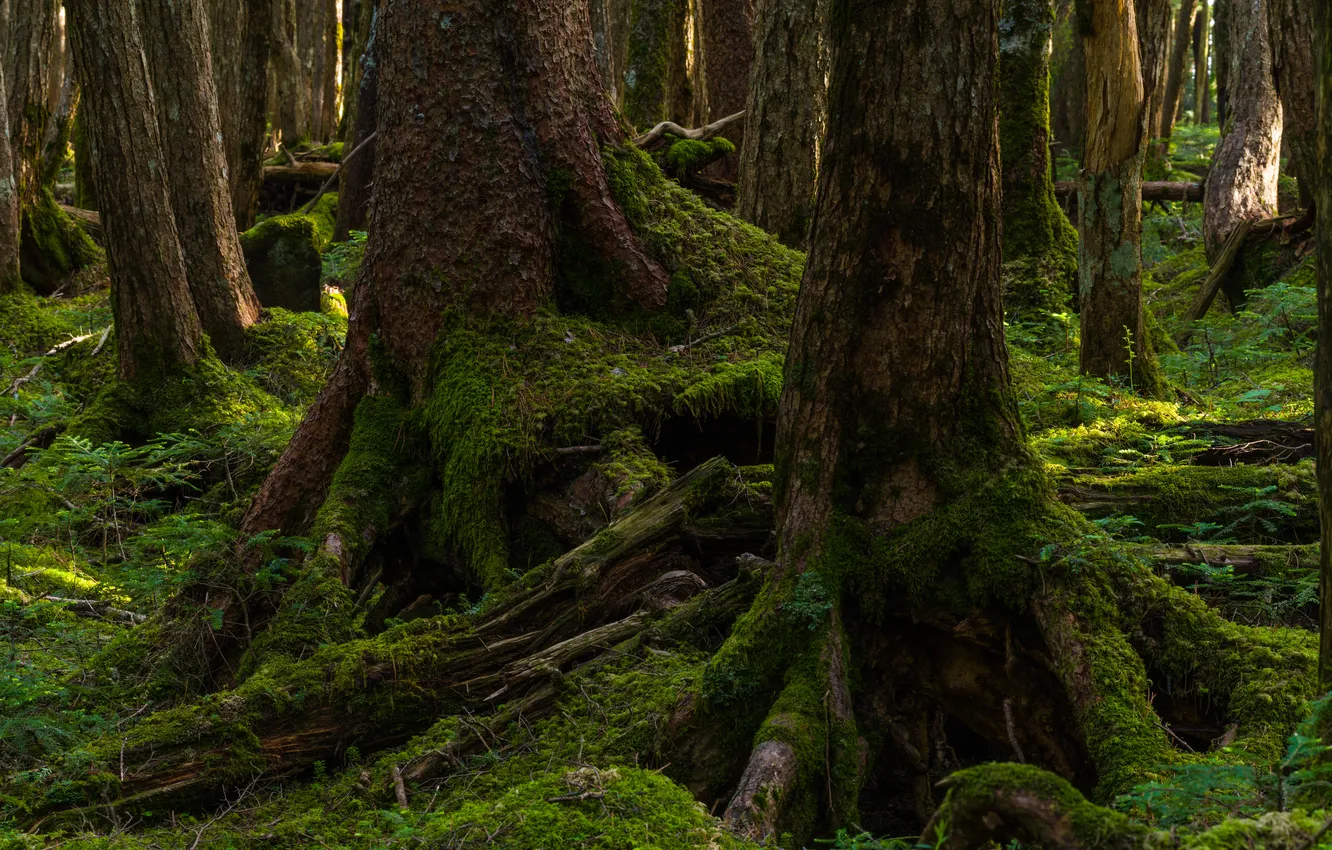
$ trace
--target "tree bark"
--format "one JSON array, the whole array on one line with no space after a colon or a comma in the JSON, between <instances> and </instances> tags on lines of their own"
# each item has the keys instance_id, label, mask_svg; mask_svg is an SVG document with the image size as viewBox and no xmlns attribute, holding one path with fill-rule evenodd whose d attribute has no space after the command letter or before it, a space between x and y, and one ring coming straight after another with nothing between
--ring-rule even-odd
<instances>
[{"instance_id":1,"label":"tree bark","mask_svg":"<svg viewBox=\"0 0 1332 850\"><path fill-rule=\"evenodd\" d=\"M754 0L701 0L701 18L695 25L701 27L702 52L705 58L704 82L707 90L707 123L744 110L748 101L750 72L754 55ZM738 177L739 155L731 154L714 167L716 176L733 181ZM744 148L744 125L740 124L721 134L735 144L737 151Z\"/></svg>"},{"instance_id":2,"label":"tree bark","mask_svg":"<svg viewBox=\"0 0 1332 850\"><path fill-rule=\"evenodd\" d=\"M1168 64L1164 100L1158 132L1159 137L1167 146L1180 110L1187 68L1188 53L1192 39L1193 23L1197 7L1197 0L1181 0L1179 11L1174 27L1174 38Z\"/></svg>"},{"instance_id":3,"label":"tree bark","mask_svg":"<svg viewBox=\"0 0 1332 850\"><path fill-rule=\"evenodd\" d=\"M338 241L346 240L351 230L364 230L369 207L376 155L375 140L370 137L376 131L378 82L376 36L380 10L376 7L370 10L362 55L358 59L357 92L354 98L354 116L351 134L344 144L344 156L364 144L366 148L342 167L339 177L339 203L333 238Z\"/></svg>"},{"instance_id":4,"label":"tree bark","mask_svg":"<svg viewBox=\"0 0 1332 850\"><path fill-rule=\"evenodd\" d=\"M1206 125L1211 122L1211 97L1209 55L1210 41L1210 27L1209 0L1199 0L1198 12L1194 27L1194 53L1195 123Z\"/></svg>"},{"instance_id":5,"label":"tree bark","mask_svg":"<svg viewBox=\"0 0 1332 850\"><path fill-rule=\"evenodd\" d=\"M1217 123L1224 131L1228 115L1230 70L1232 63L1230 12L1234 0L1214 0L1212 11L1212 61L1216 90L1216 111Z\"/></svg>"},{"instance_id":6,"label":"tree bark","mask_svg":"<svg viewBox=\"0 0 1332 850\"><path fill-rule=\"evenodd\" d=\"M1226 111L1221 115L1223 134L1214 154L1206 191L1203 234L1209 259L1215 257L1231 232L1242 221L1269 217L1277 212L1277 189L1282 131L1282 108L1273 83L1271 50L1268 43L1267 0L1227 0L1224 21L1218 20L1218 37L1223 27L1227 32L1227 53L1217 49L1218 62L1228 58Z\"/></svg>"},{"instance_id":7,"label":"tree bark","mask_svg":"<svg viewBox=\"0 0 1332 850\"><path fill-rule=\"evenodd\" d=\"M754 51L744 121L750 132L744 134L740 160L736 215L775 235L787 246L805 249L816 191L819 152L826 116L828 60L826 28L829 10L827 0L757 0L754 24Z\"/></svg>"},{"instance_id":8,"label":"tree bark","mask_svg":"<svg viewBox=\"0 0 1332 850\"><path fill-rule=\"evenodd\" d=\"M72 54L79 73L98 195L107 213L103 218L112 285L112 310L115 323L120 376L125 380L146 379L170 368L195 364L201 349L201 327L190 294L164 170L159 166L166 160L140 34L130 6L94 0L68 0Z\"/></svg>"},{"instance_id":9,"label":"tree bark","mask_svg":"<svg viewBox=\"0 0 1332 850\"><path fill-rule=\"evenodd\" d=\"M18 193L9 143L8 113L4 62L0 60L0 295L19 291L22 285L20 274L19 251L20 225Z\"/></svg>"},{"instance_id":10,"label":"tree bark","mask_svg":"<svg viewBox=\"0 0 1332 850\"><path fill-rule=\"evenodd\" d=\"M1307 208L1312 200L1318 165L1316 154L1316 119L1314 105L1314 71L1312 57L1312 4L1295 0L1269 0L1268 17L1275 87L1282 106L1282 136L1291 168L1299 182L1302 207Z\"/></svg>"},{"instance_id":11,"label":"tree bark","mask_svg":"<svg viewBox=\"0 0 1332 850\"><path fill-rule=\"evenodd\" d=\"M662 121L671 119L672 86L686 77L684 43L687 4L689 0L636 0L632 3L627 65L624 86L624 115L635 129L648 129Z\"/></svg>"},{"instance_id":12,"label":"tree bark","mask_svg":"<svg viewBox=\"0 0 1332 850\"><path fill-rule=\"evenodd\" d=\"M624 104L625 90L624 85L630 50L629 45L633 0L589 0L590 14L596 64L604 89L613 104L621 108Z\"/></svg>"},{"instance_id":13,"label":"tree bark","mask_svg":"<svg viewBox=\"0 0 1332 850\"><path fill-rule=\"evenodd\" d=\"M1082 40L1077 23L1077 18L1070 3L1063 17L1056 20L1051 68L1051 129L1054 139L1062 149L1072 152L1079 152L1083 149L1086 124L1085 98L1086 94L1085 74L1086 70Z\"/></svg>"},{"instance_id":14,"label":"tree bark","mask_svg":"<svg viewBox=\"0 0 1332 850\"><path fill-rule=\"evenodd\" d=\"M1080 365L1083 373L1101 377L1120 377L1150 394L1158 393L1160 380L1142 316L1141 274L1141 176L1146 130L1144 79L1139 70L1135 8L1126 0L1091 0L1089 21L1082 40L1087 64L1087 105L1088 129L1082 169L1079 179L1081 335Z\"/></svg>"},{"instance_id":15,"label":"tree bark","mask_svg":"<svg viewBox=\"0 0 1332 850\"><path fill-rule=\"evenodd\" d=\"M276 4L273 0L251 0L239 5L229 0L213 0L210 19L211 55L233 212L237 230L244 231L254 224L262 178L263 154L268 121L267 96L268 75L274 40L273 35Z\"/></svg>"},{"instance_id":16,"label":"tree bark","mask_svg":"<svg viewBox=\"0 0 1332 850\"><path fill-rule=\"evenodd\" d=\"M210 55L208 23L203 0L138 0L139 25L145 44L171 202L189 289L202 328L223 359L236 359L245 347L246 329L258 319L260 306L249 279L237 234Z\"/></svg>"},{"instance_id":17,"label":"tree bark","mask_svg":"<svg viewBox=\"0 0 1332 850\"><path fill-rule=\"evenodd\" d=\"M294 146L304 138L308 119L307 105L301 94L306 84L297 42L297 11L296 0L275 0L274 30L272 37L274 66L273 70L276 83L276 104L275 126L280 132L283 145Z\"/></svg>"},{"instance_id":18,"label":"tree bark","mask_svg":"<svg viewBox=\"0 0 1332 850\"><path fill-rule=\"evenodd\" d=\"M1145 102L1146 126L1144 133L1149 142L1148 155L1154 161L1164 161L1166 151L1160 145L1151 143L1153 135L1160 126L1164 103L1172 13L1171 0L1135 0L1137 17L1139 50Z\"/></svg>"},{"instance_id":19,"label":"tree bark","mask_svg":"<svg viewBox=\"0 0 1332 850\"><path fill-rule=\"evenodd\" d=\"M1314 387L1316 464L1319 486L1320 548L1320 627L1319 680L1322 690L1332 686L1332 534L1332 169L1325 166L1316 171L1315 205L1317 210L1317 291L1319 326L1319 340L1315 357L1315 382ZM1317 108L1316 151L1319 162L1326 163L1332 154L1332 11L1326 2L1314 3L1313 30L1313 75Z\"/></svg>"},{"instance_id":20,"label":"tree bark","mask_svg":"<svg viewBox=\"0 0 1332 850\"><path fill-rule=\"evenodd\" d=\"M1050 157L1050 61L1055 15L1053 0L1013 0L1006 5L1001 23L999 107L1003 197L1003 256L1005 261L1028 257L1047 260L1072 280L1077 273L1076 234L1056 199Z\"/></svg>"}]
</instances>

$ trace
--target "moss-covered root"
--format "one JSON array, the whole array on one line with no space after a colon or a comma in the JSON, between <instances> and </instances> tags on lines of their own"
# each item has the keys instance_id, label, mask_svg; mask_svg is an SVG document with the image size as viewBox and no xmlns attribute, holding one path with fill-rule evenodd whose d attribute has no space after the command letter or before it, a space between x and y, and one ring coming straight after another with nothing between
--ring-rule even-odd
<instances>
[{"instance_id":1,"label":"moss-covered root","mask_svg":"<svg viewBox=\"0 0 1332 850\"><path fill-rule=\"evenodd\" d=\"M943 803L927 825L917 845L942 850L977 850L994 842L1003 847L1011 841L1034 844L1053 850L1137 850L1146 846L1154 832L1121 814L1090 803L1063 778L1031 766L1014 764L988 764L957 772L940 784L949 790Z\"/></svg>"},{"instance_id":2,"label":"moss-covered root","mask_svg":"<svg viewBox=\"0 0 1332 850\"><path fill-rule=\"evenodd\" d=\"M833 821L845 824L857 822L856 807L863 761L846 673L847 661L844 636L839 617L835 613L822 624L817 637L789 669L783 690L755 738L757 742L724 817L727 827L736 835L762 843L776 838L781 830L806 840L813 832L821 801L826 802Z\"/></svg>"}]
</instances>

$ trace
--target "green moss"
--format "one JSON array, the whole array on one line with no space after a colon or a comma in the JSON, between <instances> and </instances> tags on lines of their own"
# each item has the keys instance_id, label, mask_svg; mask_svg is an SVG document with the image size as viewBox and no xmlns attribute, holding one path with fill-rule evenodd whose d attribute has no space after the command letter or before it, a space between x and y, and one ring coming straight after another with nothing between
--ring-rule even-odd
<instances>
[{"instance_id":1,"label":"green moss","mask_svg":"<svg viewBox=\"0 0 1332 850\"><path fill-rule=\"evenodd\" d=\"M338 207L338 192L329 192L320 197L316 204L307 214L315 222L319 247L321 251L326 249L332 240L336 223Z\"/></svg>"},{"instance_id":2,"label":"green moss","mask_svg":"<svg viewBox=\"0 0 1332 850\"><path fill-rule=\"evenodd\" d=\"M43 188L37 194L34 201L21 210L20 266L22 279L36 291L45 293L54 290L74 272L99 261L103 254L90 238L58 205L50 190Z\"/></svg>"},{"instance_id":3,"label":"green moss","mask_svg":"<svg viewBox=\"0 0 1332 850\"><path fill-rule=\"evenodd\" d=\"M694 173L709 164L735 152L734 143L723 137L716 137L706 141L679 139L671 144L663 156L663 161L667 169L676 176L683 176Z\"/></svg>"},{"instance_id":4,"label":"green moss","mask_svg":"<svg viewBox=\"0 0 1332 850\"><path fill-rule=\"evenodd\" d=\"M342 348L347 326L346 313L290 312L280 308L271 308L265 312L264 319L248 328L245 351L242 360L246 375L265 390L289 404L300 407L310 404L324 384Z\"/></svg>"},{"instance_id":5,"label":"green moss","mask_svg":"<svg viewBox=\"0 0 1332 850\"><path fill-rule=\"evenodd\" d=\"M240 242L252 283L261 303L266 307L277 307L301 311L319 311L320 303L322 262L320 252L323 246L320 228L323 217L296 214L268 218L240 235Z\"/></svg>"},{"instance_id":6,"label":"green moss","mask_svg":"<svg viewBox=\"0 0 1332 850\"><path fill-rule=\"evenodd\" d=\"M667 118L671 27L684 20L684 0L653 0L636 4L632 8L628 46L628 66L625 74L624 115L636 128L646 129Z\"/></svg>"}]
</instances>

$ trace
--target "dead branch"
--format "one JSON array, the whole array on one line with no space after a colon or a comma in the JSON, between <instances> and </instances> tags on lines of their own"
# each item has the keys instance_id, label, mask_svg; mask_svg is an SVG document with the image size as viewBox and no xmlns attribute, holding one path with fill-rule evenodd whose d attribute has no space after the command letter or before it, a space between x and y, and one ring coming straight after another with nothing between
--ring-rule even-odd
<instances>
[{"instance_id":1,"label":"dead branch","mask_svg":"<svg viewBox=\"0 0 1332 850\"><path fill-rule=\"evenodd\" d=\"M115 621L133 626L141 624L147 620L147 616L139 613L111 606L108 602L100 600L72 599L51 595L47 595L42 599L58 603L63 603L66 609L75 614L81 616Z\"/></svg>"},{"instance_id":2,"label":"dead branch","mask_svg":"<svg viewBox=\"0 0 1332 850\"><path fill-rule=\"evenodd\" d=\"M1204 184L1192 182L1160 182L1154 181L1142 183L1142 198L1143 202L1162 201L1200 202L1204 199ZM1071 199L1076 199L1078 192L1078 185L1076 181L1060 181L1055 183L1055 194L1061 202Z\"/></svg>"},{"instance_id":3,"label":"dead branch","mask_svg":"<svg viewBox=\"0 0 1332 850\"><path fill-rule=\"evenodd\" d=\"M311 200L299 211L303 214L308 213L332 185L339 175L342 165L349 161L372 141L377 137L377 130L367 136L349 153L338 163L331 174Z\"/></svg>"},{"instance_id":4,"label":"dead branch","mask_svg":"<svg viewBox=\"0 0 1332 850\"><path fill-rule=\"evenodd\" d=\"M744 110L722 118L701 128L686 129L670 121L661 122L647 133L634 138L632 143L641 148L648 149L657 146L667 134L690 140L705 141L714 137L726 129L742 120L745 114Z\"/></svg>"}]
</instances>

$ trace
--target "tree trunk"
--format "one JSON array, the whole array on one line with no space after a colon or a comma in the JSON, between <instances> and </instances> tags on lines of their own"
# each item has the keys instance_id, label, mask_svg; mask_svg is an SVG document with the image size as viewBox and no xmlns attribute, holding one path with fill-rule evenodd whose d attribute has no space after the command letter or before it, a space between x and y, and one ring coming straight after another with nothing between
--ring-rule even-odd
<instances>
[{"instance_id":1,"label":"tree trunk","mask_svg":"<svg viewBox=\"0 0 1332 850\"><path fill-rule=\"evenodd\" d=\"M596 65L605 91L614 105L623 108L625 95L625 76L629 61L630 49L629 43L631 26L633 0L589 0Z\"/></svg>"},{"instance_id":2,"label":"tree trunk","mask_svg":"<svg viewBox=\"0 0 1332 850\"><path fill-rule=\"evenodd\" d=\"M274 65L273 71L276 82L276 114L275 126L281 134L282 144L295 147L305 135L308 118L305 101L302 96L305 81L297 41L297 9L296 0L274 0L275 10L273 39Z\"/></svg>"},{"instance_id":3,"label":"tree trunk","mask_svg":"<svg viewBox=\"0 0 1332 850\"><path fill-rule=\"evenodd\" d=\"M1282 106L1282 141L1286 146L1290 167L1299 181L1301 205L1307 209L1313 197L1313 187L1319 167L1316 155L1316 119L1314 107L1314 71L1312 59L1312 4L1298 0L1269 0L1268 17L1275 87Z\"/></svg>"},{"instance_id":4,"label":"tree trunk","mask_svg":"<svg viewBox=\"0 0 1332 850\"><path fill-rule=\"evenodd\" d=\"M685 78L685 55L683 50L687 0L637 0L632 4L627 67L624 86L624 115L634 127L645 130L671 117L672 82Z\"/></svg>"},{"instance_id":5,"label":"tree trunk","mask_svg":"<svg viewBox=\"0 0 1332 850\"><path fill-rule=\"evenodd\" d=\"M9 137L5 69L5 63L0 60L0 295L18 291L22 285L20 274L19 249L20 230L19 201L12 159L8 142Z\"/></svg>"},{"instance_id":6,"label":"tree trunk","mask_svg":"<svg viewBox=\"0 0 1332 850\"><path fill-rule=\"evenodd\" d=\"M39 178L43 186L51 186L55 184L69 154L69 146L73 125L77 112L79 97L79 89L71 73L63 79L59 98L54 105L48 125L43 150L43 159Z\"/></svg>"},{"instance_id":7,"label":"tree trunk","mask_svg":"<svg viewBox=\"0 0 1332 850\"><path fill-rule=\"evenodd\" d=\"M272 0L251 0L239 5L229 0L212 0L210 23L211 55L233 212L237 230L243 231L253 226L262 182L263 151L268 122L267 89L276 5Z\"/></svg>"},{"instance_id":8,"label":"tree trunk","mask_svg":"<svg viewBox=\"0 0 1332 850\"><path fill-rule=\"evenodd\" d=\"M744 110L748 101L750 72L754 55L754 0L701 0L701 18L696 25L701 27L702 52L705 58L704 82L707 90L707 121L711 122ZM715 168L716 176L732 181L737 180L739 154L731 154L721 160ZM744 124L741 123L721 134L735 144L737 151L744 148Z\"/></svg>"},{"instance_id":9,"label":"tree trunk","mask_svg":"<svg viewBox=\"0 0 1332 850\"><path fill-rule=\"evenodd\" d=\"M745 121L747 128L740 156L737 215L778 237L784 244L803 250L806 245L816 191L819 151L826 115L828 61L826 24L829 11L827 0L757 0L754 24L754 55L750 75Z\"/></svg>"},{"instance_id":10,"label":"tree trunk","mask_svg":"<svg viewBox=\"0 0 1332 850\"><path fill-rule=\"evenodd\" d=\"M669 120L684 126L692 126L694 103L697 89L692 73L693 69L690 59L691 44L690 39L693 32L691 9L694 0L680 0L672 6L674 18L668 22L667 69L667 116Z\"/></svg>"},{"instance_id":11,"label":"tree trunk","mask_svg":"<svg viewBox=\"0 0 1332 850\"><path fill-rule=\"evenodd\" d=\"M1054 33L1054 43L1051 64L1051 130L1058 147L1070 152L1080 152L1084 145L1086 119L1085 102L1086 88L1085 75L1086 71L1082 40L1077 27L1076 17L1070 4L1062 18L1057 18Z\"/></svg>"},{"instance_id":12,"label":"tree trunk","mask_svg":"<svg viewBox=\"0 0 1332 850\"><path fill-rule=\"evenodd\" d=\"M1232 64L1231 33L1231 8L1236 0L1214 0L1212 11L1212 46L1213 56L1212 63L1214 70L1216 90L1216 111L1217 123L1224 133L1229 112L1229 83ZM1252 0L1240 0L1240 2L1252 2Z\"/></svg>"},{"instance_id":13,"label":"tree trunk","mask_svg":"<svg viewBox=\"0 0 1332 850\"><path fill-rule=\"evenodd\" d=\"M1144 107L1146 122L1144 135L1150 143L1152 136L1161 125L1164 102L1172 16L1170 0L1136 0L1137 33L1145 102ZM1158 144L1149 144L1149 156L1154 162L1164 161L1166 151Z\"/></svg>"},{"instance_id":14,"label":"tree trunk","mask_svg":"<svg viewBox=\"0 0 1332 850\"><path fill-rule=\"evenodd\" d=\"M1320 545L1320 627L1319 675L1320 691L1332 686L1332 591L1332 284L1332 169L1325 165L1316 170L1315 204L1317 211L1317 289L1319 333L1315 362L1314 402L1315 412L1316 465L1319 485ZM1325 163L1332 154L1332 11L1325 2L1314 3L1313 24L1313 77L1316 101L1316 149L1320 162Z\"/></svg>"},{"instance_id":15,"label":"tree trunk","mask_svg":"<svg viewBox=\"0 0 1332 850\"><path fill-rule=\"evenodd\" d=\"M244 349L247 328L257 320L260 307L249 278L238 240L211 67L208 26L203 0L138 0L138 18L149 62L156 114L165 156L164 162L174 217L191 297L204 332L223 359L236 359Z\"/></svg>"},{"instance_id":16,"label":"tree trunk","mask_svg":"<svg viewBox=\"0 0 1332 850\"><path fill-rule=\"evenodd\" d=\"M98 203L95 182L92 171L91 155L87 131L87 118L81 114L76 114L71 134L75 161L75 206L87 210L98 210Z\"/></svg>"},{"instance_id":17,"label":"tree trunk","mask_svg":"<svg viewBox=\"0 0 1332 850\"><path fill-rule=\"evenodd\" d=\"M1058 269L1057 275L1071 282L1077 275L1077 235L1056 199L1050 157L1050 60L1055 12L1052 0L1012 0L1005 7L1001 23L999 107L1003 197L1003 259L1007 261L1028 257L1043 260Z\"/></svg>"},{"instance_id":18,"label":"tree trunk","mask_svg":"<svg viewBox=\"0 0 1332 850\"><path fill-rule=\"evenodd\" d=\"M1207 183L1204 213L1204 238L1209 259L1216 256L1235 227L1242 221L1269 217L1277 212L1277 190L1282 132L1282 109L1273 84L1271 52L1268 44L1267 0L1226 0L1224 22L1218 17L1218 62L1228 58L1227 83L1227 106L1221 116L1223 135L1215 150ZM1226 30L1227 53L1219 49L1221 30Z\"/></svg>"},{"instance_id":19,"label":"tree trunk","mask_svg":"<svg viewBox=\"0 0 1332 850\"><path fill-rule=\"evenodd\" d=\"M1198 12L1194 27L1194 54L1195 122L1205 126L1211 122L1211 97L1209 55L1210 30L1209 0L1199 0Z\"/></svg>"},{"instance_id":20,"label":"tree trunk","mask_svg":"<svg viewBox=\"0 0 1332 850\"><path fill-rule=\"evenodd\" d=\"M196 363L201 349L201 327L191 297L171 205L167 177L160 165L166 161L140 35L130 6L93 0L68 0L72 54L79 74L98 196L107 212L103 219L112 285L112 306L119 359L119 374L123 379L150 378L173 367Z\"/></svg>"},{"instance_id":21,"label":"tree trunk","mask_svg":"<svg viewBox=\"0 0 1332 850\"><path fill-rule=\"evenodd\" d=\"M1158 132L1160 138L1167 147L1180 109L1186 78L1188 54L1193 32L1193 23L1197 7L1197 0L1181 0L1179 11L1174 27L1174 38L1168 66L1163 108Z\"/></svg>"},{"instance_id":22,"label":"tree trunk","mask_svg":"<svg viewBox=\"0 0 1332 850\"><path fill-rule=\"evenodd\" d=\"M1083 373L1101 377L1120 377L1151 395L1159 392L1160 379L1142 316L1141 275L1141 176L1146 127L1143 75L1139 72L1135 9L1129 0L1092 0L1089 21L1082 40L1087 64L1086 92L1088 131L1079 182L1081 334L1080 362Z\"/></svg>"},{"instance_id":23,"label":"tree trunk","mask_svg":"<svg viewBox=\"0 0 1332 850\"><path fill-rule=\"evenodd\" d=\"M341 168L339 179L339 204L333 239L339 241L346 240L352 230L364 230L369 207L376 155L375 141L370 138L376 129L378 76L376 58L376 35L380 13L376 5L368 11L362 54L357 60L359 71L355 78L357 87L356 94L350 102L354 104L351 134L344 144L344 157L364 144L365 148Z\"/></svg>"}]
</instances>

